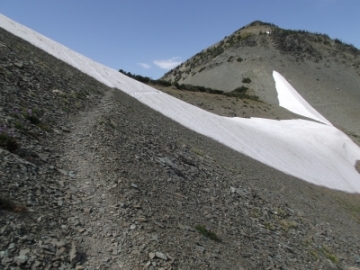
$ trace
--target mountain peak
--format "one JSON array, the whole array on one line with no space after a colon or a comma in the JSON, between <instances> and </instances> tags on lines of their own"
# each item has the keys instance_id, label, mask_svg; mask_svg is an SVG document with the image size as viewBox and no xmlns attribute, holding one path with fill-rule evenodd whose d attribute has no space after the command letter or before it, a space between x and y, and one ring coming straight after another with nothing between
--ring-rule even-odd
<instances>
[{"instance_id":1,"label":"mountain peak","mask_svg":"<svg viewBox=\"0 0 360 270\"><path fill-rule=\"evenodd\" d=\"M246 28L252 26L267 26L278 27L278 26L272 23L265 22L258 20L256 20L247 25L242 28Z\"/></svg>"}]
</instances>

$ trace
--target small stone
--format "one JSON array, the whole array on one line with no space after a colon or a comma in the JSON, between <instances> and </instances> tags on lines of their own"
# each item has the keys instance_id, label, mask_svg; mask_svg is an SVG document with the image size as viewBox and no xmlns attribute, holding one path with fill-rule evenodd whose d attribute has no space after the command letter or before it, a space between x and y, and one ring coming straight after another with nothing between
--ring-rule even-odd
<instances>
[{"instance_id":1,"label":"small stone","mask_svg":"<svg viewBox=\"0 0 360 270\"><path fill-rule=\"evenodd\" d=\"M22 255L15 257L15 260L18 265L21 265L28 261L29 257L28 259L28 256L25 255Z\"/></svg>"},{"instance_id":2,"label":"small stone","mask_svg":"<svg viewBox=\"0 0 360 270\"><path fill-rule=\"evenodd\" d=\"M29 254L30 253L30 249L21 249L19 253L19 256L25 256Z\"/></svg>"},{"instance_id":3,"label":"small stone","mask_svg":"<svg viewBox=\"0 0 360 270\"><path fill-rule=\"evenodd\" d=\"M57 169L58 171L59 172L65 176L69 175L67 174L69 173L65 170L61 169Z\"/></svg>"},{"instance_id":4,"label":"small stone","mask_svg":"<svg viewBox=\"0 0 360 270\"><path fill-rule=\"evenodd\" d=\"M185 226L180 223L178 223L178 228L182 230L185 230L187 228Z\"/></svg>"},{"instance_id":5,"label":"small stone","mask_svg":"<svg viewBox=\"0 0 360 270\"><path fill-rule=\"evenodd\" d=\"M55 240L57 239L53 239L52 242L52 244L59 248L65 246L65 242L60 240L60 241Z\"/></svg>"},{"instance_id":6,"label":"small stone","mask_svg":"<svg viewBox=\"0 0 360 270\"><path fill-rule=\"evenodd\" d=\"M155 256L158 258L166 261L167 260L167 256L164 254L160 252L155 252Z\"/></svg>"},{"instance_id":7,"label":"small stone","mask_svg":"<svg viewBox=\"0 0 360 270\"><path fill-rule=\"evenodd\" d=\"M148 261L143 268L143 270L149 269L147 268L151 265L151 261Z\"/></svg>"},{"instance_id":8,"label":"small stone","mask_svg":"<svg viewBox=\"0 0 360 270\"><path fill-rule=\"evenodd\" d=\"M158 239L158 235L152 235L152 240L156 241L160 241Z\"/></svg>"},{"instance_id":9,"label":"small stone","mask_svg":"<svg viewBox=\"0 0 360 270\"><path fill-rule=\"evenodd\" d=\"M131 230L135 230L136 229L136 225L134 224L133 223L130 227Z\"/></svg>"},{"instance_id":10,"label":"small stone","mask_svg":"<svg viewBox=\"0 0 360 270\"><path fill-rule=\"evenodd\" d=\"M80 256L77 250L77 247L74 241L72 243L71 251L70 249L69 255L70 261L72 265L74 265L80 260Z\"/></svg>"},{"instance_id":11,"label":"small stone","mask_svg":"<svg viewBox=\"0 0 360 270\"><path fill-rule=\"evenodd\" d=\"M6 250L4 251L0 251L0 259L7 257L8 257L8 251Z\"/></svg>"},{"instance_id":12,"label":"small stone","mask_svg":"<svg viewBox=\"0 0 360 270\"><path fill-rule=\"evenodd\" d=\"M37 155L42 161L47 162L48 160L48 155L41 153L37 153Z\"/></svg>"},{"instance_id":13,"label":"small stone","mask_svg":"<svg viewBox=\"0 0 360 270\"><path fill-rule=\"evenodd\" d=\"M70 130L67 128L63 126L62 125L61 130L66 133L70 133Z\"/></svg>"},{"instance_id":14,"label":"small stone","mask_svg":"<svg viewBox=\"0 0 360 270\"><path fill-rule=\"evenodd\" d=\"M11 249L9 250L15 249L16 245L15 247L15 243L11 243L8 248Z\"/></svg>"},{"instance_id":15,"label":"small stone","mask_svg":"<svg viewBox=\"0 0 360 270\"><path fill-rule=\"evenodd\" d=\"M132 182L131 187L132 187L137 189L138 187L138 185L133 183Z\"/></svg>"},{"instance_id":16,"label":"small stone","mask_svg":"<svg viewBox=\"0 0 360 270\"><path fill-rule=\"evenodd\" d=\"M155 258L156 254L151 252L149 253L149 257L151 260Z\"/></svg>"},{"instance_id":17,"label":"small stone","mask_svg":"<svg viewBox=\"0 0 360 270\"><path fill-rule=\"evenodd\" d=\"M38 269L38 268L41 264L41 262L39 261L35 261L34 264L33 264L31 269L34 270Z\"/></svg>"},{"instance_id":18,"label":"small stone","mask_svg":"<svg viewBox=\"0 0 360 270\"><path fill-rule=\"evenodd\" d=\"M13 258L5 257L1 260L2 265L3 264L4 265L8 263L13 262Z\"/></svg>"},{"instance_id":19,"label":"small stone","mask_svg":"<svg viewBox=\"0 0 360 270\"><path fill-rule=\"evenodd\" d=\"M23 63L21 62L15 62L14 65L20 68L24 67L23 66Z\"/></svg>"},{"instance_id":20,"label":"small stone","mask_svg":"<svg viewBox=\"0 0 360 270\"><path fill-rule=\"evenodd\" d=\"M55 247L53 245L47 244L49 245L42 245L41 248L43 248L45 250L55 253L56 251Z\"/></svg>"},{"instance_id":21,"label":"small stone","mask_svg":"<svg viewBox=\"0 0 360 270\"><path fill-rule=\"evenodd\" d=\"M197 246L196 248L199 253L201 254L205 253L206 248L205 250L205 248L201 246Z\"/></svg>"},{"instance_id":22,"label":"small stone","mask_svg":"<svg viewBox=\"0 0 360 270\"><path fill-rule=\"evenodd\" d=\"M60 257L65 251L66 250L65 247L60 247L62 248L58 248L56 253L56 257Z\"/></svg>"}]
</instances>

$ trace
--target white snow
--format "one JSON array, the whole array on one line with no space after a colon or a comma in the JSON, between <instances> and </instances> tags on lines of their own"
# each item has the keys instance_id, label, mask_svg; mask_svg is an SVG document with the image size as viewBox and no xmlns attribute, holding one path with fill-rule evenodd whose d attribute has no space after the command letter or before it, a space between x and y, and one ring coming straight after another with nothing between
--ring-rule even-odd
<instances>
[{"instance_id":1,"label":"white snow","mask_svg":"<svg viewBox=\"0 0 360 270\"><path fill-rule=\"evenodd\" d=\"M287 109L292 112L318 121L324 123L328 125L333 125L319 113L304 99L302 97L278 72L274 71L273 74L276 83L276 87L278 95L279 105Z\"/></svg>"},{"instance_id":2,"label":"white snow","mask_svg":"<svg viewBox=\"0 0 360 270\"><path fill-rule=\"evenodd\" d=\"M0 26L6 30L16 35L82 71L108 86L117 88L134 97L141 102L158 111L164 115L193 130L211 138L237 151L279 170L309 182L330 188L353 193L360 193L360 175L355 169L356 160L360 160L360 148L307 103L285 79L277 72L273 73L276 84L280 105L296 113L315 120L321 123L299 119L280 121L256 118L247 119L222 117L205 111L175 98L134 80L113 69L100 64L65 47L15 22L0 14Z\"/></svg>"}]
</instances>

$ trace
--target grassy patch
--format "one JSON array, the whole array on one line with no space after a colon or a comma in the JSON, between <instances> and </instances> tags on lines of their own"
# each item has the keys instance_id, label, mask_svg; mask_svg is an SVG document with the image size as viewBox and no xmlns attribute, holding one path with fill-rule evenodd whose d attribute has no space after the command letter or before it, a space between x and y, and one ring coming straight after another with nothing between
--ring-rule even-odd
<instances>
[{"instance_id":1,"label":"grassy patch","mask_svg":"<svg viewBox=\"0 0 360 270\"><path fill-rule=\"evenodd\" d=\"M255 218L259 218L261 216L261 212L260 208L256 207L255 207L251 209L251 217Z\"/></svg>"},{"instance_id":2,"label":"grassy patch","mask_svg":"<svg viewBox=\"0 0 360 270\"><path fill-rule=\"evenodd\" d=\"M319 252L321 253L332 262L336 264L340 261L339 260L335 254L325 245L323 245L320 249L319 247Z\"/></svg>"},{"instance_id":3,"label":"grassy patch","mask_svg":"<svg viewBox=\"0 0 360 270\"><path fill-rule=\"evenodd\" d=\"M15 127L16 129L20 129L20 130L24 128L22 124L23 123L17 122L15 122Z\"/></svg>"},{"instance_id":4,"label":"grassy patch","mask_svg":"<svg viewBox=\"0 0 360 270\"><path fill-rule=\"evenodd\" d=\"M281 220L280 223L280 224L285 231L287 231L291 229L295 229L299 226L298 225L295 221L292 221L284 219L285 220Z\"/></svg>"},{"instance_id":5,"label":"grassy patch","mask_svg":"<svg viewBox=\"0 0 360 270\"><path fill-rule=\"evenodd\" d=\"M37 126L41 129L47 132L50 132L51 131L51 127L50 126L43 123L39 123Z\"/></svg>"},{"instance_id":6,"label":"grassy patch","mask_svg":"<svg viewBox=\"0 0 360 270\"><path fill-rule=\"evenodd\" d=\"M192 146L191 151L200 156L204 156L204 155L203 151L195 147L193 147Z\"/></svg>"},{"instance_id":7,"label":"grassy patch","mask_svg":"<svg viewBox=\"0 0 360 270\"><path fill-rule=\"evenodd\" d=\"M276 229L276 226L273 224L269 222L266 222L262 224L267 228L267 229L272 231Z\"/></svg>"},{"instance_id":8,"label":"grassy patch","mask_svg":"<svg viewBox=\"0 0 360 270\"><path fill-rule=\"evenodd\" d=\"M196 225L195 228L198 232L208 238L209 238L214 241L219 242L221 241L219 237L213 232L209 230L206 229L205 225Z\"/></svg>"},{"instance_id":9,"label":"grassy patch","mask_svg":"<svg viewBox=\"0 0 360 270\"><path fill-rule=\"evenodd\" d=\"M357 196L352 196L351 200L350 198L343 199L339 198L337 200L340 205L345 209L346 209L349 214L359 223L360 223L360 198Z\"/></svg>"},{"instance_id":10,"label":"grassy patch","mask_svg":"<svg viewBox=\"0 0 360 270\"><path fill-rule=\"evenodd\" d=\"M241 34L241 38L244 39L245 39L253 35L253 34L249 32L245 32Z\"/></svg>"}]
</instances>

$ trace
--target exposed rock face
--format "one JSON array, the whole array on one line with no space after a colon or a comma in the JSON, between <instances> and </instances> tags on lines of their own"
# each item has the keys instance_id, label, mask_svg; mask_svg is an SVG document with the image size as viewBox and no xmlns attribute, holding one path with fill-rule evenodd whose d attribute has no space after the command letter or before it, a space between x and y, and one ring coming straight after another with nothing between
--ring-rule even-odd
<instances>
[{"instance_id":1,"label":"exposed rock face","mask_svg":"<svg viewBox=\"0 0 360 270\"><path fill-rule=\"evenodd\" d=\"M355 125L360 116L359 104L360 100L360 50L351 45L345 44L337 39L333 40L324 34L314 34L304 31L285 30L270 24L265 24L258 21L240 29L221 41L200 52L163 76L162 79L183 84L190 84L203 86L226 91L231 91L238 87L245 85L250 88L249 92L258 96L263 101L272 105L278 105L277 96L271 71L275 70L282 74L308 102L331 122L347 131L360 135L360 125ZM244 78L251 78L251 83L246 85L242 82Z\"/></svg>"},{"instance_id":2,"label":"exposed rock face","mask_svg":"<svg viewBox=\"0 0 360 270\"><path fill-rule=\"evenodd\" d=\"M357 210L358 197L317 187L276 171L186 129L117 90L108 88L69 66L0 29L0 125L1 129L0 164L0 269L263 269L280 268L310 269L315 268L324 269L358 267L360 262L359 252L360 214ZM17 147L8 147L10 138L17 142Z\"/></svg>"}]
</instances>

